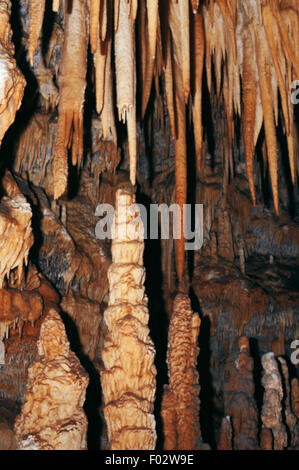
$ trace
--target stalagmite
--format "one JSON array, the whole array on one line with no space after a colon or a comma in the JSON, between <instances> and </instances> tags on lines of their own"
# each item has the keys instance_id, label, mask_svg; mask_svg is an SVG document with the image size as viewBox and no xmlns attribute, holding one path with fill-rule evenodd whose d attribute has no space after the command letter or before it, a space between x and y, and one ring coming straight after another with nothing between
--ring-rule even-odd
<instances>
[{"instance_id":1,"label":"stalagmite","mask_svg":"<svg viewBox=\"0 0 299 470\"><path fill-rule=\"evenodd\" d=\"M0 20L1 24L0 29L0 145L7 130L13 122L17 111L20 107L26 82L23 76L17 66L14 57L14 46L12 42L12 32L10 24L11 4L11 0L0 0Z\"/></svg>"},{"instance_id":2,"label":"stalagmite","mask_svg":"<svg viewBox=\"0 0 299 470\"><path fill-rule=\"evenodd\" d=\"M261 435L260 440L261 449L266 450L273 450L273 436L271 430L263 426L261 431Z\"/></svg>"},{"instance_id":3,"label":"stalagmite","mask_svg":"<svg viewBox=\"0 0 299 470\"><path fill-rule=\"evenodd\" d=\"M143 253L144 247L142 222L136 204L130 211L130 206L136 201L130 190L119 189L116 193L116 205L114 222L112 234L112 264L108 270L109 290L109 298L108 307L104 313L104 325L102 355L103 367L101 371L101 381L103 397L104 415L107 424L109 445L111 450L147 450L154 449L156 441L155 422L153 411L156 384L155 379L156 372L154 364L154 346L149 336L148 321L147 298L144 292L144 281L145 271L143 267Z\"/></svg>"},{"instance_id":4,"label":"stalagmite","mask_svg":"<svg viewBox=\"0 0 299 470\"><path fill-rule=\"evenodd\" d=\"M200 389L197 368L197 358L199 350L197 344L200 325L200 319L198 314L192 312L189 298L183 294L178 294L175 299L168 335L168 344L167 361L168 365L169 385L164 386L164 391L161 415L162 413L164 436L164 449L172 450L177 449L181 450L185 449L194 450L202 448L201 433L199 423L199 412L200 404L199 395Z\"/></svg>"},{"instance_id":5,"label":"stalagmite","mask_svg":"<svg viewBox=\"0 0 299 470\"><path fill-rule=\"evenodd\" d=\"M292 412L291 405L291 395L290 390L289 373L287 363L283 357L279 357L278 360L281 365L281 370L284 381L284 411L285 421L289 431L289 433L292 437L292 445L296 445L296 434L295 430L297 422L296 415Z\"/></svg>"},{"instance_id":6,"label":"stalagmite","mask_svg":"<svg viewBox=\"0 0 299 470\"><path fill-rule=\"evenodd\" d=\"M219 443L217 449L220 450L232 450L232 432L231 421L229 416L225 416L222 420L221 427Z\"/></svg>"},{"instance_id":7,"label":"stalagmite","mask_svg":"<svg viewBox=\"0 0 299 470\"><path fill-rule=\"evenodd\" d=\"M297 378L293 378L291 382L292 400L292 409L298 420L299 418L299 383Z\"/></svg>"},{"instance_id":8,"label":"stalagmite","mask_svg":"<svg viewBox=\"0 0 299 470\"><path fill-rule=\"evenodd\" d=\"M66 191L68 174L67 148L72 147L72 161L73 165L79 164L80 165L83 153L83 108L85 96L87 56L88 34L88 22L89 20L86 0L73 0L71 12L66 11L66 18L65 35L62 59L58 80L60 95L59 109L58 130L55 149L54 170L54 198L57 199Z\"/></svg>"},{"instance_id":9,"label":"stalagmite","mask_svg":"<svg viewBox=\"0 0 299 470\"><path fill-rule=\"evenodd\" d=\"M249 342L247 337L241 337L239 340L239 352L232 369L230 371L229 392L226 400L225 411L231 418L233 433L233 445L235 450L244 450L257 449L258 414L255 402L254 395L253 364L253 360L249 354Z\"/></svg>"},{"instance_id":10,"label":"stalagmite","mask_svg":"<svg viewBox=\"0 0 299 470\"><path fill-rule=\"evenodd\" d=\"M42 324L38 346L38 359L29 369L29 374L26 393L21 413L16 420L15 427L17 446L18 450L84 450L86 446L87 420L82 408L85 400L85 392L88 382L87 376L74 353L70 349L64 326L57 311L51 309Z\"/></svg>"},{"instance_id":11,"label":"stalagmite","mask_svg":"<svg viewBox=\"0 0 299 470\"><path fill-rule=\"evenodd\" d=\"M264 395L264 402L261 416L264 426L272 431L274 439L274 450L283 450L287 445L287 435L285 427L282 421L282 409L283 389L277 363L273 353L271 352L262 356L262 363L264 371L264 374L262 378L262 384L265 390Z\"/></svg>"}]
</instances>

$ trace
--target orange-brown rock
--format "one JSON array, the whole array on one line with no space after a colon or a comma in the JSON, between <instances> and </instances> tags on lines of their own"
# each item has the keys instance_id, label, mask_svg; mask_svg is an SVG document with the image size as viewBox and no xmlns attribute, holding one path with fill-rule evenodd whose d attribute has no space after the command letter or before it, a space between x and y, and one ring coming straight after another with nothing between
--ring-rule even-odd
<instances>
[{"instance_id":1,"label":"orange-brown rock","mask_svg":"<svg viewBox=\"0 0 299 470\"><path fill-rule=\"evenodd\" d=\"M221 425L220 437L217 449L220 450L232 450L232 428L230 418L229 416L225 416L227 417L223 417Z\"/></svg>"},{"instance_id":2,"label":"orange-brown rock","mask_svg":"<svg viewBox=\"0 0 299 470\"><path fill-rule=\"evenodd\" d=\"M199 349L197 345L200 323L200 319L198 314L192 312L190 301L187 295L183 294L178 294L175 299L174 306L169 328L167 360L168 365L169 385L165 386L161 414L162 412L164 435L164 449L200 449L202 444L199 422L199 413L200 405L199 394L200 390L198 373L196 368Z\"/></svg>"},{"instance_id":3,"label":"orange-brown rock","mask_svg":"<svg viewBox=\"0 0 299 470\"><path fill-rule=\"evenodd\" d=\"M299 383L297 378L293 378L291 382L292 400L292 409L298 420L299 418Z\"/></svg>"},{"instance_id":4,"label":"orange-brown rock","mask_svg":"<svg viewBox=\"0 0 299 470\"><path fill-rule=\"evenodd\" d=\"M261 449L266 450L272 450L273 448L273 436L271 430L263 426L261 433L260 442Z\"/></svg>"},{"instance_id":5,"label":"orange-brown rock","mask_svg":"<svg viewBox=\"0 0 299 470\"><path fill-rule=\"evenodd\" d=\"M0 450L15 450L16 445L15 440L15 438L13 430L5 421L1 421L3 422L0 422Z\"/></svg>"},{"instance_id":6,"label":"orange-brown rock","mask_svg":"<svg viewBox=\"0 0 299 470\"><path fill-rule=\"evenodd\" d=\"M257 440L258 426L257 428L258 419L258 415L254 397L253 363L253 359L250 357L249 344L248 338L242 336L239 340L239 352L230 371L229 384L229 392L226 400L225 413L231 417L231 421L233 432L233 448L239 450L247 450L258 448Z\"/></svg>"},{"instance_id":7,"label":"orange-brown rock","mask_svg":"<svg viewBox=\"0 0 299 470\"><path fill-rule=\"evenodd\" d=\"M28 321L33 324L39 318L43 312L43 301L42 297L38 292L14 289L0 289L0 338L2 339L8 336L9 329L17 325L21 333L23 324Z\"/></svg>"}]
</instances>

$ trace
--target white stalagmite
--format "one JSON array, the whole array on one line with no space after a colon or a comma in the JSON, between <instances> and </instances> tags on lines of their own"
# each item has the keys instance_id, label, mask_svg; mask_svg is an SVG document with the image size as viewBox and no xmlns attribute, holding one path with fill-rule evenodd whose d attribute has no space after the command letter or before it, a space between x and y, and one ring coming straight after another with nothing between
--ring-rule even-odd
<instances>
[{"instance_id":1,"label":"white stalagmite","mask_svg":"<svg viewBox=\"0 0 299 470\"><path fill-rule=\"evenodd\" d=\"M108 436L110 449L117 450L147 450L154 449L156 441L155 420L153 413L156 384L156 370L154 364L154 347L149 335L148 321L149 317L144 286L145 271L143 265L143 254L144 246L142 222L134 223L135 217L129 210L130 205L136 201L130 190L119 189L116 194L116 209L114 223L112 231L113 238L112 245L112 264L108 270L109 290L109 305L104 314L104 318L102 355L103 367L101 371L101 379L105 419L107 424ZM135 213L139 217L139 210L135 204Z\"/></svg>"},{"instance_id":2,"label":"white stalagmite","mask_svg":"<svg viewBox=\"0 0 299 470\"><path fill-rule=\"evenodd\" d=\"M29 367L27 388L21 412L15 423L15 431L18 450L82 450L86 449L87 420L83 408L86 388L88 384L88 377L76 356L71 350L61 318L55 309L50 309L41 327L40 335L38 343L38 359Z\"/></svg>"}]
</instances>

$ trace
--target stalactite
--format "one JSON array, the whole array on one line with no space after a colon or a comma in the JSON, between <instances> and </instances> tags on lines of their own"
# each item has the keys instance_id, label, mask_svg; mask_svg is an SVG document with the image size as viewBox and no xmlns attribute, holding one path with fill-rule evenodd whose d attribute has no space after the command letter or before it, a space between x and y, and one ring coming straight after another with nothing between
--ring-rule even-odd
<instances>
[{"instance_id":1,"label":"stalactite","mask_svg":"<svg viewBox=\"0 0 299 470\"><path fill-rule=\"evenodd\" d=\"M90 3L90 37L91 51L94 55L98 47L99 35L99 22L100 16L101 0L91 0Z\"/></svg>"},{"instance_id":2,"label":"stalactite","mask_svg":"<svg viewBox=\"0 0 299 470\"><path fill-rule=\"evenodd\" d=\"M29 251L33 244L33 237L31 225L32 212L30 206L18 189L11 176L7 175L6 180L9 182L4 185L10 197L4 196L0 203L0 231L2 235L0 242L0 288L2 287L5 275L8 279L10 272L17 267L17 276L20 280L23 270L23 264L27 265L28 259ZM15 194L9 192L14 190Z\"/></svg>"},{"instance_id":3,"label":"stalactite","mask_svg":"<svg viewBox=\"0 0 299 470\"><path fill-rule=\"evenodd\" d=\"M116 128L115 122L113 106L113 83L111 67L111 41L109 41L107 48L107 54L105 72L105 84L104 99L103 108L101 116L102 125L103 129L103 139L106 140L112 140L112 141L116 147L117 143Z\"/></svg>"},{"instance_id":4,"label":"stalactite","mask_svg":"<svg viewBox=\"0 0 299 470\"><path fill-rule=\"evenodd\" d=\"M171 29L167 28L167 47L165 64L164 68L165 84L166 97L168 112L170 123L172 136L174 139L177 138L177 126L175 113L174 96L173 70L172 57L172 43L170 39L170 30Z\"/></svg>"},{"instance_id":5,"label":"stalactite","mask_svg":"<svg viewBox=\"0 0 299 470\"><path fill-rule=\"evenodd\" d=\"M202 449L201 433L199 423L199 410L200 406L199 395L200 389L197 368L197 358L199 350L197 345L200 323L200 319L198 314L192 312L189 298L184 294L178 294L175 299L169 328L167 361L168 365L169 385L164 387L164 393L162 403L162 414L164 433L164 449L172 450L177 449L181 450L186 449Z\"/></svg>"},{"instance_id":6,"label":"stalactite","mask_svg":"<svg viewBox=\"0 0 299 470\"><path fill-rule=\"evenodd\" d=\"M53 12L58 12L60 3L60 0L52 0L52 8Z\"/></svg>"},{"instance_id":7,"label":"stalactite","mask_svg":"<svg viewBox=\"0 0 299 470\"><path fill-rule=\"evenodd\" d=\"M1 23L0 32L0 67L1 73L0 96L0 145L7 130L13 122L17 111L20 107L26 82L23 76L17 66L14 57L14 46L12 42L12 33L10 24L11 2L10 0L0 0L0 19Z\"/></svg>"},{"instance_id":8,"label":"stalactite","mask_svg":"<svg viewBox=\"0 0 299 470\"><path fill-rule=\"evenodd\" d=\"M30 0L30 23L29 32L28 47L28 51L29 59L32 66L33 64L33 59L36 48L38 43L39 37L41 33L45 10L46 0Z\"/></svg>"},{"instance_id":9,"label":"stalactite","mask_svg":"<svg viewBox=\"0 0 299 470\"><path fill-rule=\"evenodd\" d=\"M150 57L155 60L156 50L157 29L158 25L158 0L147 0L147 7L148 29L148 43L149 45Z\"/></svg>"},{"instance_id":10,"label":"stalactite","mask_svg":"<svg viewBox=\"0 0 299 470\"><path fill-rule=\"evenodd\" d=\"M159 203L178 203L179 238L161 241L161 295L169 317L177 290L169 333L169 383L165 388L162 406L166 449L203 448L199 426L199 388L196 364L199 317L193 314L185 290L193 287L204 315L211 323L211 365L217 400L224 391L225 404L220 433L219 449L257 448L259 437L261 449L299 448L299 382L292 380L292 407L287 364L281 357L279 370L273 355L263 357L265 393L261 429L257 430L257 413L253 397L252 361L247 338L242 337L229 374L228 392L223 389L220 354L231 355L237 334L263 339L275 355L284 354L288 340L299 332L295 313L298 297L293 288L296 278L293 262L299 252L296 214L297 188L292 191L298 172L298 136L295 110L290 96L299 73L299 54L295 45L299 34L299 8L297 0L118 0L40 0L19 0L17 5L8 0L0 0L0 142L14 120L15 124L4 141L0 170L12 166L18 186L7 173L1 178L0 231L0 340L4 337L6 370L0 377L0 398L20 400L25 384L28 365L35 357L34 347L41 324L58 301L48 284L32 267L33 260L60 292L61 304L77 326L83 352L96 364L102 360L103 407L110 449L153 449L156 443L155 422L153 414L155 386L154 349L149 337L147 299L144 293L143 238L132 226L132 214L126 220L122 209L134 199L131 190L138 180L139 191ZM189 256L186 272L183 207L194 196L197 203L204 203L204 247L195 254L193 267ZM96 239L97 205L107 201L113 205L116 187L125 187L117 196L120 233L112 242L112 266L110 242ZM41 438L37 429L33 438L21 438L21 448L52 448L74 444L59 444L64 437ZM21 119L14 119L23 97L25 81L16 64L29 76ZM86 421L80 420L76 447L85 446ZM69 149L78 175L70 171L70 192L66 197ZM99 345L97 334L108 299L107 271L109 267L110 294ZM115 126L115 110L126 125L127 139L122 126ZM197 174L192 179L193 157L196 161ZM272 187L274 211L267 196ZM127 239L122 239L124 226L129 226ZM202 96L206 83L210 96ZM31 223L37 235L34 246ZM195 143L188 141L192 129ZM11 436L4 425L2 435ZM290 260L283 268L282 258ZM4 446L13 446L9 438ZM286 213L293 211L293 221Z\"/></svg>"},{"instance_id":11,"label":"stalactite","mask_svg":"<svg viewBox=\"0 0 299 470\"><path fill-rule=\"evenodd\" d=\"M0 306L1 310L0 321L0 339L8 338L10 329L17 327L21 336L24 323L29 322L33 325L42 314L43 312L43 299L39 293L25 290L21 291L17 289L0 289Z\"/></svg>"},{"instance_id":12,"label":"stalactite","mask_svg":"<svg viewBox=\"0 0 299 470\"><path fill-rule=\"evenodd\" d=\"M177 0L178 5L177 10L177 15L179 15L180 35L181 54L181 58L180 65L182 69L182 73L183 87L185 103L187 103L189 98L190 88L190 39L189 28L190 30L189 21L189 0ZM174 10L176 8L175 3L173 6Z\"/></svg>"},{"instance_id":13,"label":"stalactite","mask_svg":"<svg viewBox=\"0 0 299 470\"><path fill-rule=\"evenodd\" d=\"M175 148L175 199L180 209L180 217L178 217L177 236L175 247L176 251L176 263L177 275L180 283L182 282L184 267L185 252L184 243L184 232L183 207L187 200L187 156L185 103L187 87L186 81L187 79L187 69L183 70L187 60L186 55L186 44L182 44L181 36L186 26L183 22L185 17L181 15L182 2L177 4L171 0L170 5L169 19L171 32L171 36L173 40L174 50L173 50L174 100L175 118L177 122L176 134L174 138ZM172 97L170 96L167 102L171 102ZM170 86L166 93L171 92Z\"/></svg>"},{"instance_id":14,"label":"stalactite","mask_svg":"<svg viewBox=\"0 0 299 470\"><path fill-rule=\"evenodd\" d=\"M158 4L157 0L147 0L146 4L147 8L147 15L145 15L145 8L144 11L144 16L140 15L140 21L144 21L147 17L148 31L148 35L143 38L144 42L141 47L142 50L141 55L144 54L143 86L142 93L142 117L144 118L148 102L150 96L155 65L156 47L158 33L157 29L159 28L158 18L159 20L158 11ZM143 24L140 28L144 29L144 33L146 32Z\"/></svg>"},{"instance_id":15,"label":"stalactite","mask_svg":"<svg viewBox=\"0 0 299 470\"><path fill-rule=\"evenodd\" d=\"M106 43L104 44L101 43L99 37L98 38L96 48L94 52L94 62L96 78L95 77L96 89L96 105L97 113L101 114L103 108L104 102L104 98L106 93L109 89L108 85L106 85L105 81L107 57L109 53L108 50L108 46ZM109 46L109 50L111 54L111 51Z\"/></svg>"},{"instance_id":16,"label":"stalactite","mask_svg":"<svg viewBox=\"0 0 299 470\"><path fill-rule=\"evenodd\" d=\"M101 381L103 396L104 414L108 430L108 436L110 449L135 450L147 450L155 448L156 437L153 410L155 391L155 382L154 349L153 344L149 336L148 323L147 299L144 293L144 271L142 258L144 246L142 221L137 226L135 216L139 217L139 211L135 205L135 214L129 212L129 207L135 202L131 192L120 188L116 193L116 208L113 231L112 248L112 264L108 271L109 287L109 298L108 307L104 313L104 326L102 355L103 367L101 371Z\"/></svg>"},{"instance_id":17,"label":"stalactite","mask_svg":"<svg viewBox=\"0 0 299 470\"><path fill-rule=\"evenodd\" d=\"M191 2L193 14L196 14L197 12L198 7L199 3L199 0L191 0Z\"/></svg>"},{"instance_id":18,"label":"stalactite","mask_svg":"<svg viewBox=\"0 0 299 470\"><path fill-rule=\"evenodd\" d=\"M88 35L88 10L86 1L73 0L71 13L65 12L66 18L65 35L62 60L58 79L60 94L59 110L58 129L55 149L54 170L54 198L57 199L66 191L68 174L67 150L72 144L72 161L73 165L79 164L80 165L83 153L83 108L85 96L86 78L86 70Z\"/></svg>"},{"instance_id":19,"label":"stalactite","mask_svg":"<svg viewBox=\"0 0 299 470\"><path fill-rule=\"evenodd\" d=\"M272 430L274 441L274 450L283 450L287 445L287 435L285 427L282 421L282 406L283 392L280 374L279 375L278 366L273 353L271 352L262 356L262 363L264 371L264 374L262 378L262 384L265 390L264 395L264 402L261 417L265 428Z\"/></svg>"},{"instance_id":20,"label":"stalactite","mask_svg":"<svg viewBox=\"0 0 299 470\"><path fill-rule=\"evenodd\" d=\"M16 421L15 430L18 450L84 450L86 446L87 420L82 408L85 400L85 392L88 382L87 374L83 369L74 353L70 349L64 326L57 311L51 309L42 324L38 346L38 359L29 369L29 375L26 394L21 412Z\"/></svg>"},{"instance_id":21,"label":"stalactite","mask_svg":"<svg viewBox=\"0 0 299 470\"><path fill-rule=\"evenodd\" d=\"M249 186L253 203L255 206L256 202L256 198L254 182L253 165L255 147L254 142L254 134L256 115L256 99L257 101L256 92L257 87L256 70L256 66L252 59L254 52L254 47L252 43L252 35L250 29L246 33L244 30L244 44L243 48L244 50L243 73L243 90L244 112L244 130L245 152L247 168Z\"/></svg>"},{"instance_id":22,"label":"stalactite","mask_svg":"<svg viewBox=\"0 0 299 470\"><path fill-rule=\"evenodd\" d=\"M279 210L278 185L277 160L277 153L276 136L272 100L272 92L270 88L271 81L270 66L268 59L269 54L267 48L267 43L264 31L257 30L256 39L256 53L259 76L259 84L261 96L261 100L263 109L266 140L267 150L269 169L271 180L275 212L278 214Z\"/></svg>"},{"instance_id":23,"label":"stalactite","mask_svg":"<svg viewBox=\"0 0 299 470\"><path fill-rule=\"evenodd\" d=\"M192 19L193 23L194 51L194 87L193 106L192 110L193 114L194 131L196 152L197 169L199 173L201 168L202 148L202 137L203 133L202 128L202 80L204 61L205 41L203 16L201 11L193 15ZM193 8L198 8L194 6Z\"/></svg>"},{"instance_id":24,"label":"stalactite","mask_svg":"<svg viewBox=\"0 0 299 470\"><path fill-rule=\"evenodd\" d=\"M117 94L117 104L119 119L127 123L129 148L130 168L130 179L133 186L135 185L136 181L137 149L136 120L136 73L135 56L134 33L134 22L132 16L130 16L130 5L124 0L119 0L119 10L118 27L115 33L115 60L116 72Z\"/></svg>"}]
</instances>

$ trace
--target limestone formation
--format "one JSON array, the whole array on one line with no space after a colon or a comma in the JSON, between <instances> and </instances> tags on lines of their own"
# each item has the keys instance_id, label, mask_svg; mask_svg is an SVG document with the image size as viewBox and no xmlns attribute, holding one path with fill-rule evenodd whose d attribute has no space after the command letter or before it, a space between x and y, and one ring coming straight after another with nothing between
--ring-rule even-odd
<instances>
[{"instance_id":1,"label":"limestone formation","mask_svg":"<svg viewBox=\"0 0 299 470\"><path fill-rule=\"evenodd\" d=\"M149 335L148 323L149 317L147 306L147 298L144 291L145 271L143 265L143 252L144 248L143 233L143 227L138 208L135 203L135 199L131 192L120 188L116 193L115 217L112 232L112 263L108 270L109 290L108 308L104 311L103 340L101 355L103 363L101 374L101 381L103 396L104 414L106 422L110 449L135 450L147 450L154 449L156 441L155 420L153 413L156 383L155 379L156 371L154 364L154 347Z\"/></svg>"},{"instance_id":2,"label":"limestone formation","mask_svg":"<svg viewBox=\"0 0 299 470\"><path fill-rule=\"evenodd\" d=\"M164 449L179 449L184 450L197 449L201 448L202 444L199 420L199 414L200 404L199 395L200 389L197 368L197 359L199 351L197 344L200 325L200 319L198 314L192 312L189 298L184 294L179 293L175 298L168 336L168 345L167 360L168 366L169 384L164 387L164 392L162 404L162 412L164 435Z\"/></svg>"},{"instance_id":3,"label":"limestone formation","mask_svg":"<svg viewBox=\"0 0 299 470\"><path fill-rule=\"evenodd\" d=\"M274 442L274 450L283 450L287 445L287 433L282 417L282 407L283 391L281 379L278 368L277 362L273 352L262 355L262 363L264 371L264 374L262 378L262 384L265 390L264 395L264 402L261 416L264 426L268 429L272 430Z\"/></svg>"},{"instance_id":4,"label":"limestone formation","mask_svg":"<svg viewBox=\"0 0 299 470\"><path fill-rule=\"evenodd\" d=\"M253 360L250 356L248 337L241 337L238 343L239 351L237 356L230 371L229 388L229 392L226 401L225 411L227 415L231 416L231 420L233 432L233 448L237 450L249 450L258 448L257 440L258 428L258 414L254 396L253 364Z\"/></svg>"},{"instance_id":5,"label":"limestone formation","mask_svg":"<svg viewBox=\"0 0 299 470\"><path fill-rule=\"evenodd\" d=\"M29 368L27 389L20 416L16 419L15 430L18 450L84 450L86 446L87 420L82 408L85 400L85 393L88 382L87 374L83 369L75 355L70 349L64 326L57 311L51 309L46 317L41 327L40 336L38 343L38 360Z\"/></svg>"}]
</instances>

